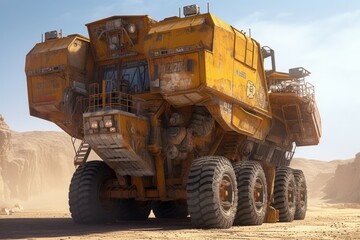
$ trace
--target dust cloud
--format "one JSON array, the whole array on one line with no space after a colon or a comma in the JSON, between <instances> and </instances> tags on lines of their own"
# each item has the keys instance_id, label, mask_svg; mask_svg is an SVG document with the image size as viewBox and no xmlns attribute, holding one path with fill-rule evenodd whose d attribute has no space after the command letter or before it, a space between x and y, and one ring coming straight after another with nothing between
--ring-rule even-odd
<instances>
[{"instance_id":1,"label":"dust cloud","mask_svg":"<svg viewBox=\"0 0 360 240\"><path fill-rule=\"evenodd\" d=\"M75 170L73 163L74 152L70 138L67 134L60 132L28 132L20 133L11 131L1 116L0 119L0 204L9 206L19 203L25 208L67 208L67 194L70 181L72 175Z\"/></svg>"}]
</instances>

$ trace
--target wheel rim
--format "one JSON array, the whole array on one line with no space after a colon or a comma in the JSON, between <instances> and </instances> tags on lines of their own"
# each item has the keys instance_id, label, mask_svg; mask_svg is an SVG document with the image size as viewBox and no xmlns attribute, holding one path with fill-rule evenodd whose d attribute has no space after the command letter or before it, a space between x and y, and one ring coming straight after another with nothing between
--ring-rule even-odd
<instances>
[{"instance_id":1,"label":"wheel rim","mask_svg":"<svg viewBox=\"0 0 360 240\"><path fill-rule=\"evenodd\" d=\"M294 182L291 181L288 186L287 193L287 197L288 203L290 208L294 208L295 206L295 186Z\"/></svg>"},{"instance_id":2,"label":"wheel rim","mask_svg":"<svg viewBox=\"0 0 360 240\"><path fill-rule=\"evenodd\" d=\"M258 212L262 212L265 205L266 198L265 193L266 195L265 190L264 184L262 180L263 179L257 178L255 183L254 186L254 193L253 198L255 209Z\"/></svg>"},{"instance_id":3,"label":"wheel rim","mask_svg":"<svg viewBox=\"0 0 360 240\"><path fill-rule=\"evenodd\" d=\"M235 195L234 182L232 178L227 174L224 174L221 180L220 185L219 191L220 201L220 206L222 211L227 214L229 213L234 205L234 199Z\"/></svg>"}]
</instances>

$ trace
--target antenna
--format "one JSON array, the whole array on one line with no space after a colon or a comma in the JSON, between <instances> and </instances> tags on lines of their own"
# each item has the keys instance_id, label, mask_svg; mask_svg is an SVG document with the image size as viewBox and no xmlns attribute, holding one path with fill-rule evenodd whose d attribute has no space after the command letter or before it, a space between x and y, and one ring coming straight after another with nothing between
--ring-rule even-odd
<instances>
[{"instance_id":1,"label":"antenna","mask_svg":"<svg viewBox=\"0 0 360 240\"><path fill-rule=\"evenodd\" d=\"M207 11L209 14L210 10L210 5L208 1L207 3Z\"/></svg>"}]
</instances>

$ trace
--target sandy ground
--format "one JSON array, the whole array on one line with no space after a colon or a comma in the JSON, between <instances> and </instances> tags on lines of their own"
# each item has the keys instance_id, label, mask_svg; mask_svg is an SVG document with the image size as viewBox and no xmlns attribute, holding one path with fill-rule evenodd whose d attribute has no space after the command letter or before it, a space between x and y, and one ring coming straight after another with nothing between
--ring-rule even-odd
<instances>
[{"instance_id":1,"label":"sandy ground","mask_svg":"<svg viewBox=\"0 0 360 240\"><path fill-rule=\"evenodd\" d=\"M262 226L240 227L234 227L225 230L213 229L209 230L193 229L189 219L185 220L159 220L151 217L148 221L136 222L119 222L114 224L100 225L78 225L73 223L68 212L56 210L27 210L23 212L18 212L8 216L4 215L0 216L0 239L115 239L186 239L190 240L217 239L360 239L360 207L350 205L330 205L332 206L310 207L306 219L302 221L296 221L289 223L263 224Z\"/></svg>"}]
</instances>

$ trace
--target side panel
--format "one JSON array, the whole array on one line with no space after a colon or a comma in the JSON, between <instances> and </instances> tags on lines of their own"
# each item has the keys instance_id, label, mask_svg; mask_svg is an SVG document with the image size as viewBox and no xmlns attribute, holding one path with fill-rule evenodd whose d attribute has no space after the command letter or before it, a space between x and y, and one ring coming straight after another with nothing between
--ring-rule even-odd
<instances>
[{"instance_id":1,"label":"side panel","mask_svg":"<svg viewBox=\"0 0 360 240\"><path fill-rule=\"evenodd\" d=\"M73 137L82 138L81 126L77 124L82 118L82 103L79 98L86 96L86 87L93 72L93 63L90 52L88 40L77 35L73 35L66 37L47 41L42 43L38 43L28 54L26 58L26 65L25 69L27 78L29 105L31 115L52 121Z\"/></svg>"},{"instance_id":2,"label":"side panel","mask_svg":"<svg viewBox=\"0 0 360 240\"><path fill-rule=\"evenodd\" d=\"M214 44L214 48L213 52L205 52L206 76L206 86L215 91L214 93L222 97L227 98L244 106L245 108L254 109L267 115L270 115L270 112L267 89L263 68L263 64L259 45L255 41L236 30L230 32L222 28L215 27Z\"/></svg>"},{"instance_id":3,"label":"side panel","mask_svg":"<svg viewBox=\"0 0 360 240\"><path fill-rule=\"evenodd\" d=\"M107 112L85 113L84 116L85 136L85 140L99 156L121 176L129 175L134 176L151 176L155 174L154 162L147 149L149 140L150 128L149 120L118 110L114 110ZM111 126L106 126L106 121L110 121L112 122ZM96 129L89 127L94 124L95 121L97 125Z\"/></svg>"},{"instance_id":4,"label":"side panel","mask_svg":"<svg viewBox=\"0 0 360 240\"><path fill-rule=\"evenodd\" d=\"M206 78L206 86L212 90L216 90L215 94L219 93L228 96L230 99L233 95L233 67L234 62L232 57L234 49L234 39L233 34L224 29L215 26L214 31L213 52L206 51L205 54Z\"/></svg>"},{"instance_id":5,"label":"side panel","mask_svg":"<svg viewBox=\"0 0 360 240\"><path fill-rule=\"evenodd\" d=\"M269 131L270 127L270 120L266 117L253 114L247 111L240 106L236 104L232 104L225 101L219 100L219 104L207 106L207 108L216 121L220 124L225 131L232 131L252 137L259 140L264 140Z\"/></svg>"},{"instance_id":6,"label":"side panel","mask_svg":"<svg viewBox=\"0 0 360 240\"><path fill-rule=\"evenodd\" d=\"M153 93L161 93L164 99L173 105L177 107L192 105L208 100L209 96L202 87L204 80L200 77L204 75L202 72L203 58L202 59L203 54L200 52L193 52L191 53L185 53L159 58L154 58L149 60L149 66L151 79L150 84L152 94Z\"/></svg>"},{"instance_id":7,"label":"side panel","mask_svg":"<svg viewBox=\"0 0 360 240\"><path fill-rule=\"evenodd\" d=\"M160 93L168 94L181 91L194 89L199 87L200 83L199 74L199 57L198 53L189 53L187 54L181 54L162 58L154 59L150 61L154 69L153 69L155 80L156 81L152 81L152 90L155 91L159 88Z\"/></svg>"}]
</instances>

